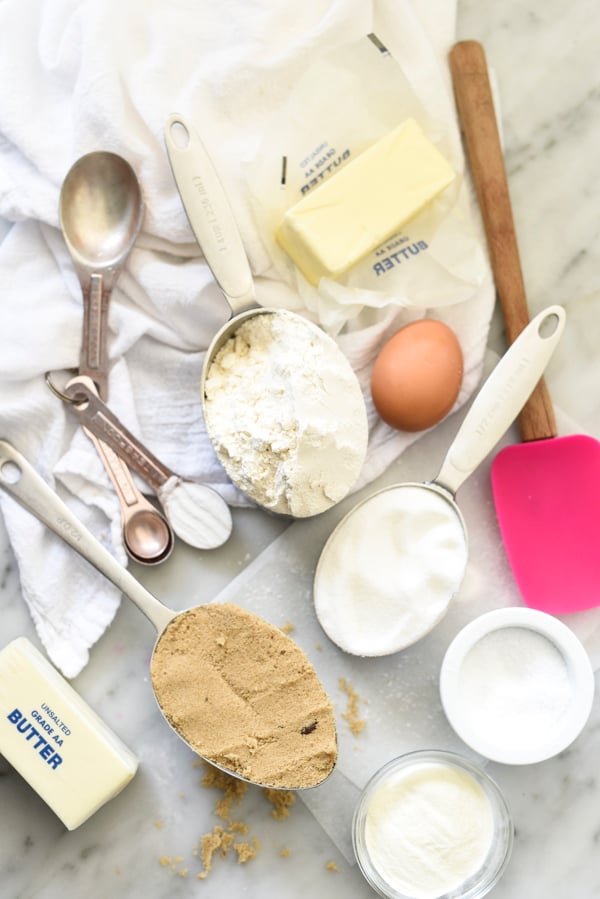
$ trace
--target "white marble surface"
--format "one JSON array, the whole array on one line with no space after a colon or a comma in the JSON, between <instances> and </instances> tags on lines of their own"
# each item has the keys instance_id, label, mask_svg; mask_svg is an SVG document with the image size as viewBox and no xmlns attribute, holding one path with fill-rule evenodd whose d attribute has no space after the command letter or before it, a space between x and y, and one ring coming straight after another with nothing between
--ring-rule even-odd
<instances>
[{"instance_id":1,"label":"white marble surface","mask_svg":"<svg viewBox=\"0 0 600 899\"><path fill-rule=\"evenodd\" d=\"M115 622L93 652L92 661L76 682L77 689L139 755L141 768L132 784L81 828L70 834L0 758L0 896L4 899L57 899L61 897L152 897L225 896L340 897L356 899L373 895L355 866L348 863L303 803L297 801L287 821L273 821L261 791L250 790L238 812L263 847L256 860L239 867L232 858L218 859L208 881L195 879L200 866L192 851L200 836L218 822L213 813L214 796L200 786L200 772L191 753L168 730L155 708L147 673L154 632L131 605L124 602ZM506 157L526 282L533 313L551 301L566 305L569 315L568 331L547 373L555 404L584 430L600 438L600 364L595 361L600 334L600 229L598 225L597 140L600 85L597 51L600 41L600 20L592 0L494 3L490 0L459 2L458 36L482 39L501 91ZM552 761L524 768L490 765L488 769L505 791L516 823L516 845L509 870L490 895L497 899L567 899L600 895L600 870L596 860L600 823L597 759L600 749L600 693L589 724L571 749ZM313 644L308 647L341 712L345 701L335 686L340 672L359 684L382 681L381 695L396 705L394 745L403 750L426 740L451 748L459 746L444 722L436 690L436 661L452 631L477 608L512 601L511 586L495 531L485 465L459 495L467 520L485 525L471 533L473 563L465 588L466 603L457 605L444 630L402 660L379 662L366 674L365 667L338 658L339 668L329 669ZM252 510L235 513L235 535L227 546L199 560L197 554L179 545L170 561L153 572L136 572L153 590L175 608L211 599L238 574L231 591L246 590L251 605L262 601L255 591L265 570L273 572L273 597L277 597L277 562L298 577L298 596L285 596L273 617L288 611L284 601L298 601L299 633L307 640L304 580L336 514L316 526L294 525L256 562L251 562L282 532L284 524ZM21 633L37 642L21 599L13 558L0 521L2 645ZM377 763L380 750L378 699L363 709L368 721L364 736L353 739L340 721L343 769L358 779ZM417 448L399 466L398 476L419 475L421 466L442 456L455 424L450 421L428 438L427 456ZM489 338L493 348L502 349L502 328L496 318ZM347 809L340 792L341 808L334 823L345 829ZM173 866L160 864L161 855L181 859ZM403 676L419 686L402 691ZM327 797L335 805L338 798L332 788Z\"/></svg>"}]
</instances>

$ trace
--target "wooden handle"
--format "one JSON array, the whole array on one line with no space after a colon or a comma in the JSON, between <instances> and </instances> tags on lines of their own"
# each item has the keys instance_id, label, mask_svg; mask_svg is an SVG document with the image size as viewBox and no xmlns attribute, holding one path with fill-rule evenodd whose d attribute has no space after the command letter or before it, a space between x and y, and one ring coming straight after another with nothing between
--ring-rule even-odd
<instances>
[{"instance_id":1,"label":"wooden handle","mask_svg":"<svg viewBox=\"0 0 600 899\"><path fill-rule=\"evenodd\" d=\"M508 341L512 343L530 321L504 161L485 56L483 48L477 41L463 41L454 45L450 53L450 64L459 118L463 132L468 157L482 215L497 292L505 324ZM518 419L521 438L523 442L554 437L557 433L553 407L545 382L542 378L531 395Z\"/></svg>"}]
</instances>

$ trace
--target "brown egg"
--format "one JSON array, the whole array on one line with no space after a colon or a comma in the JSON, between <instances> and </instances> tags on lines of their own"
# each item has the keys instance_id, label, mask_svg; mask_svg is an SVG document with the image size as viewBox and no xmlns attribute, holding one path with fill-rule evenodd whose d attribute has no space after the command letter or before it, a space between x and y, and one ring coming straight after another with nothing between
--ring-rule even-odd
<instances>
[{"instance_id":1,"label":"brown egg","mask_svg":"<svg viewBox=\"0 0 600 899\"><path fill-rule=\"evenodd\" d=\"M463 376L463 358L461 348L455 333L444 323L433 320L420 320L402 327L384 344L375 361L371 378L371 390L374 403L381 418L392 427L406 431L420 431L433 426L446 416L453 406L459 394Z\"/></svg>"}]
</instances>

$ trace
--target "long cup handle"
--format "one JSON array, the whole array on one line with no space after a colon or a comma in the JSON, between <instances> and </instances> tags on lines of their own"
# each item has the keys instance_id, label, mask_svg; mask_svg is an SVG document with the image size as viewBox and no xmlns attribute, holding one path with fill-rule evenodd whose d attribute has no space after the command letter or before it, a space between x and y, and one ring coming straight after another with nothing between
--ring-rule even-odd
<instances>
[{"instance_id":1,"label":"long cup handle","mask_svg":"<svg viewBox=\"0 0 600 899\"><path fill-rule=\"evenodd\" d=\"M168 156L177 187L189 222L212 274L226 297L234 314L255 305L255 295L252 275L246 254L232 210L219 177L209 156L197 133L185 118L173 113L166 122L165 139Z\"/></svg>"},{"instance_id":2,"label":"long cup handle","mask_svg":"<svg viewBox=\"0 0 600 899\"><path fill-rule=\"evenodd\" d=\"M508 183L484 50L477 41L461 41L452 48L449 58L458 112L471 171L479 202L499 301L505 323L508 341L512 343L530 320L513 217ZM544 380L540 380L519 416L519 426L522 442L555 437L557 430L552 402Z\"/></svg>"},{"instance_id":3,"label":"long cup handle","mask_svg":"<svg viewBox=\"0 0 600 899\"><path fill-rule=\"evenodd\" d=\"M20 453L8 441L0 440L0 487L85 559L111 582L145 614L160 634L177 613L165 606L148 591L124 568L116 560L82 524Z\"/></svg>"},{"instance_id":4,"label":"long cup handle","mask_svg":"<svg viewBox=\"0 0 600 899\"><path fill-rule=\"evenodd\" d=\"M521 333L505 353L486 380L476 397L449 449L440 471L434 482L454 494L464 481L478 466L493 448L516 418L538 381L558 344L566 323L566 312L562 306L553 305L540 312Z\"/></svg>"}]
</instances>

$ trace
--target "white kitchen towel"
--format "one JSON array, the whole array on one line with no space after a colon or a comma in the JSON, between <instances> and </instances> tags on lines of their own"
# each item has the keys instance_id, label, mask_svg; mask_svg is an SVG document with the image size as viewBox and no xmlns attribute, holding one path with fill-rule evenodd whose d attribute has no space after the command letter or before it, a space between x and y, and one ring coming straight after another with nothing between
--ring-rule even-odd
<instances>
[{"instance_id":1,"label":"white kitchen towel","mask_svg":"<svg viewBox=\"0 0 600 899\"><path fill-rule=\"evenodd\" d=\"M195 242L174 184L164 147L164 125L170 112L185 114L201 133L228 192L256 278L259 303L277 304L272 266L254 223L243 167L252 160L271 115L284 103L300 73L321 53L373 31L395 54L424 106L446 128L460 154L460 142L445 56L454 38L455 4L450 0L308 0L300 5L238 0L170 1L151 0L29 0L26 13L18 0L0 3L0 82L0 216L11 226L0 245L0 436L13 442L108 548L125 564L116 498L95 451L68 409L45 387L44 373L78 365L82 318L81 290L59 229L58 208L61 183L75 159L95 149L111 150L127 158L139 177L145 204L143 230L111 297L109 405L172 470L213 484L231 504L244 502L225 477L214 456L203 425L198 389L203 353L213 333L229 313ZM69 677L76 676L88 660L89 650L111 622L121 599L116 591L7 497L0 497L8 533L20 570L22 589L40 638L53 662ZM338 338L363 386L371 426L368 456L358 487L376 477L416 436L396 433L376 419L368 391L369 369L383 337L408 320L437 310L404 310L389 306ZM460 337L467 368L459 403L466 401L479 380L494 296L489 272L473 298L440 313Z\"/></svg>"}]
</instances>

